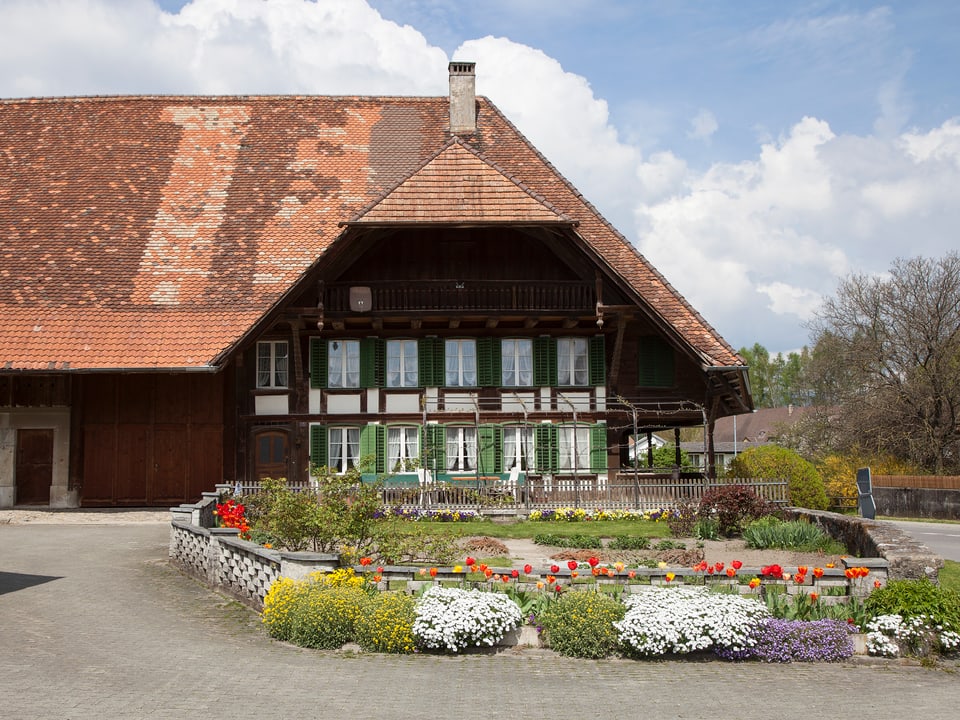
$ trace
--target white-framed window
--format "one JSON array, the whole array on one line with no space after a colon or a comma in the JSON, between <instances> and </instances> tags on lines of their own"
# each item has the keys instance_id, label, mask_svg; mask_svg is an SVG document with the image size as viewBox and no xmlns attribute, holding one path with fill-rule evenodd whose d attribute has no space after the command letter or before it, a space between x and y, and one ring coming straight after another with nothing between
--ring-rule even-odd
<instances>
[{"instance_id":1,"label":"white-framed window","mask_svg":"<svg viewBox=\"0 0 960 720\"><path fill-rule=\"evenodd\" d=\"M445 344L445 385L449 387L472 387L477 385L477 362L476 341L472 339L446 339Z\"/></svg>"},{"instance_id":2,"label":"white-framed window","mask_svg":"<svg viewBox=\"0 0 960 720\"><path fill-rule=\"evenodd\" d=\"M408 339L386 341L386 387L416 387L418 383L418 345L416 340Z\"/></svg>"},{"instance_id":3,"label":"white-framed window","mask_svg":"<svg viewBox=\"0 0 960 720\"><path fill-rule=\"evenodd\" d=\"M562 425L558 427L558 440L559 460L558 467L561 472L571 472L575 469L584 472L590 472L590 430L589 426Z\"/></svg>"},{"instance_id":4,"label":"white-framed window","mask_svg":"<svg viewBox=\"0 0 960 720\"><path fill-rule=\"evenodd\" d=\"M477 467L477 440L475 427L446 427L446 465L448 471L474 471Z\"/></svg>"},{"instance_id":5,"label":"white-framed window","mask_svg":"<svg viewBox=\"0 0 960 720\"><path fill-rule=\"evenodd\" d=\"M501 340L501 360L502 372L501 385L507 387L527 387L533 385L533 341L529 339L508 339Z\"/></svg>"},{"instance_id":6,"label":"white-framed window","mask_svg":"<svg viewBox=\"0 0 960 720\"><path fill-rule=\"evenodd\" d=\"M257 388L288 388L288 343L284 341L262 341L257 343Z\"/></svg>"},{"instance_id":7,"label":"white-framed window","mask_svg":"<svg viewBox=\"0 0 960 720\"><path fill-rule=\"evenodd\" d=\"M392 426L387 428L387 472L395 472L414 468L419 457L420 428L415 426Z\"/></svg>"},{"instance_id":8,"label":"white-framed window","mask_svg":"<svg viewBox=\"0 0 960 720\"><path fill-rule=\"evenodd\" d=\"M557 343L557 354L558 386L587 386L589 377L588 348L588 342L586 338L558 338Z\"/></svg>"},{"instance_id":9,"label":"white-framed window","mask_svg":"<svg viewBox=\"0 0 960 720\"><path fill-rule=\"evenodd\" d=\"M329 388L358 388L360 384L360 343L356 340L329 340L328 345L328 367L327 384Z\"/></svg>"},{"instance_id":10,"label":"white-framed window","mask_svg":"<svg viewBox=\"0 0 960 720\"><path fill-rule=\"evenodd\" d=\"M503 428L503 467L506 472L516 467L524 471L531 469L534 463L534 428L527 426L508 426Z\"/></svg>"},{"instance_id":11,"label":"white-framed window","mask_svg":"<svg viewBox=\"0 0 960 720\"><path fill-rule=\"evenodd\" d=\"M344 473L350 468L356 466L359 462L359 439L360 433L359 428L351 427L330 427L328 431L328 465L338 473Z\"/></svg>"}]
</instances>

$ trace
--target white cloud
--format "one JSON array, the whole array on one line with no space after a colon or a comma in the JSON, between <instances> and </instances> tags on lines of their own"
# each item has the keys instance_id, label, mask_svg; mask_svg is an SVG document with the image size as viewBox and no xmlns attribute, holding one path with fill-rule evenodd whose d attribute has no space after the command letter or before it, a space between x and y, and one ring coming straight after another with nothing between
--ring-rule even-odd
<instances>
[{"instance_id":1,"label":"white cloud","mask_svg":"<svg viewBox=\"0 0 960 720\"><path fill-rule=\"evenodd\" d=\"M671 193L655 192L637 207L637 233L640 249L706 317L738 345L765 338L775 351L778 342L797 342L797 326L812 315L822 297L833 293L838 278L851 272L883 272L897 256L938 255L956 245L954 229L960 221L960 206L956 201L956 189L960 184L960 121L951 120L928 132L912 131L893 138L835 136L825 121L805 117L783 138L762 145L755 160L715 164L702 174L658 157L645 162L639 171L641 178L670 178ZM668 176L663 167L676 170Z\"/></svg>"},{"instance_id":2,"label":"white cloud","mask_svg":"<svg viewBox=\"0 0 960 720\"><path fill-rule=\"evenodd\" d=\"M615 221L617 216L626 218L638 183L635 170L640 155L637 149L621 141L610 121L607 103L595 97L586 79L563 70L559 62L539 50L502 38L486 37L464 43L454 54L454 58L477 61L477 92L490 98L551 162L589 198L604 198L604 207Z\"/></svg>"},{"instance_id":3,"label":"white cloud","mask_svg":"<svg viewBox=\"0 0 960 720\"><path fill-rule=\"evenodd\" d=\"M700 140L707 140L714 135L719 128L718 123L713 113L702 108L691 121L690 129L687 134L688 137Z\"/></svg>"},{"instance_id":4,"label":"white cloud","mask_svg":"<svg viewBox=\"0 0 960 720\"><path fill-rule=\"evenodd\" d=\"M175 15L162 13L148 0L5 0L0 25L0 61L6 69L0 80L0 96L112 93L226 93L441 94L446 90L446 54L429 44L417 30L385 20L361 0L194 0Z\"/></svg>"}]
</instances>

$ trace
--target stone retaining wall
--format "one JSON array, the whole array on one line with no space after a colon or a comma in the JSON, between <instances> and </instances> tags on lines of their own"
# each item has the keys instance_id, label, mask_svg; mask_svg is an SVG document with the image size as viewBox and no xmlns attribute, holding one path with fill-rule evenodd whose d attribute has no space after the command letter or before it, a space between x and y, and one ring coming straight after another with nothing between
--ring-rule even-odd
<instances>
[{"instance_id":1,"label":"stone retaining wall","mask_svg":"<svg viewBox=\"0 0 960 720\"><path fill-rule=\"evenodd\" d=\"M200 502L171 509L170 561L186 573L258 610L272 583L279 577L301 579L313 572L330 572L340 567L339 555L277 551L239 539L239 530L213 527L219 493L206 493ZM788 514L815 522L836 537L842 538L859 557L844 559L846 567L862 566L870 569L869 581L847 579L844 568L825 568L823 578L815 581L809 567L806 581L800 585L790 582L783 584L787 593L819 592L824 599L839 600L849 595L866 596L876 580L885 585L889 577L916 577L905 573L930 566L938 569L943 562L923 546L898 536L899 542L889 542L885 530L892 527L837 514L791 509ZM752 592L744 585L735 583L721 573L710 575L687 568L640 568L632 570L634 579L625 570L612 577L591 577L588 570L579 570L580 580L575 582L572 572L565 566L555 572L549 573L547 568L536 568L529 577L508 580L522 589L535 590L537 581L552 573L565 587L587 588L605 584L618 584L628 592L648 585L706 584L735 586L742 593ZM389 566L376 569L382 590L402 586L409 592L418 592L428 585L447 582L464 583L465 575L451 567L438 567L432 576L424 569L407 566ZM742 567L738 574L740 579L760 576L760 568ZM354 566L355 571L374 575L374 569ZM783 571L793 574L797 568L783 567ZM896 566L884 558L895 558ZM830 595L841 590L843 595Z\"/></svg>"},{"instance_id":2,"label":"stone retaining wall","mask_svg":"<svg viewBox=\"0 0 960 720\"><path fill-rule=\"evenodd\" d=\"M925 577L936 584L943 560L925 545L917 541L891 523L864 519L859 517L824 511L819 511L800 508L789 508L784 512L788 518L806 520L819 526L832 536L845 544L853 554L868 558L878 557L886 560L890 579L917 579Z\"/></svg>"}]
</instances>

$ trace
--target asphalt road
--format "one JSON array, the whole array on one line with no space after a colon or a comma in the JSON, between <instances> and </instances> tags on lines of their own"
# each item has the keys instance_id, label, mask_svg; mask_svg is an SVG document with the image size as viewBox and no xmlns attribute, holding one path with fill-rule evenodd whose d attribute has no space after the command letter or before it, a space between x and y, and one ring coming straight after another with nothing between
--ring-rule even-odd
<instances>
[{"instance_id":1,"label":"asphalt road","mask_svg":"<svg viewBox=\"0 0 960 720\"><path fill-rule=\"evenodd\" d=\"M960 523L947 523L888 520L909 534L916 540L929 547L932 551L946 559L960 562Z\"/></svg>"},{"instance_id":2,"label":"asphalt road","mask_svg":"<svg viewBox=\"0 0 960 720\"><path fill-rule=\"evenodd\" d=\"M0 525L0 716L6 720L148 718L425 718L591 718L595 717L710 718L776 717L783 720L838 717L899 720L907 713L929 720L956 719L960 685L956 665L933 669L886 660L862 659L836 664L737 664L713 660L644 662L629 660L582 661L563 658L539 649L450 657L427 655L399 657L352 652L315 652L276 642L265 636L255 613L212 592L173 569L166 563L168 527L164 522L133 525Z\"/></svg>"}]
</instances>

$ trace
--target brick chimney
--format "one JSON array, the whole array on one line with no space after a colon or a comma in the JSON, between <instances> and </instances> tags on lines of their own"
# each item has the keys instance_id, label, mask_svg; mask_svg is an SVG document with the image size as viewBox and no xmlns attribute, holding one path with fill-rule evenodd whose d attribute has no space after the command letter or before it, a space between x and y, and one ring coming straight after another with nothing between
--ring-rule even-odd
<instances>
[{"instance_id":1,"label":"brick chimney","mask_svg":"<svg viewBox=\"0 0 960 720\"><path fill-rule=\"evenodd\" d=\"M476 130L476 101L475 78L475 62L449 62L450 133L455 134L473 134Z\"/></svg>"}]
</instances>

